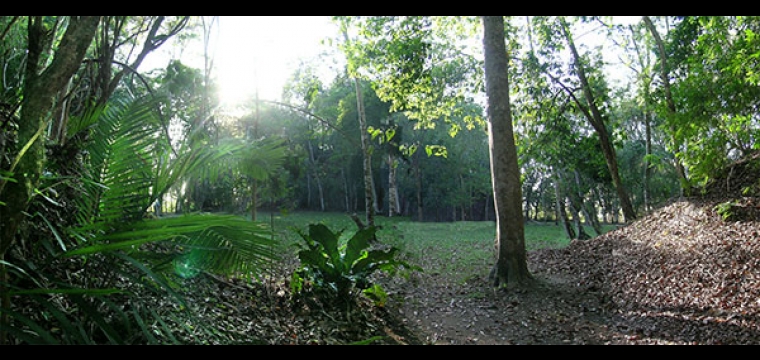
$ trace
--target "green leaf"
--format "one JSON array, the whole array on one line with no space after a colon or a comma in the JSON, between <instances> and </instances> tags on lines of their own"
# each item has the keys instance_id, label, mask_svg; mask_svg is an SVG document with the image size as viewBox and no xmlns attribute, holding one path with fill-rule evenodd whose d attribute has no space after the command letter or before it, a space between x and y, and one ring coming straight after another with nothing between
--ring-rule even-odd
<instances>
[{"instance_id":1,"label":"green leaf","mask_svg":"<svg viewBox=\"0 0 760 360\"><path fill-rule=\"evenodd\" d=\"M347 243L344 259L345 264L350 267L360 256L364 250L368 248L370 244L370 240L374 238L376 231L376 227L368 227L357 232L351 237Z\"/></svg>"},{"instance_id":2,"label":"green leaf","mask_svg":"<svg viewBox=\"0 0 760 360\"><path fill-rule=\"evenodd\" d=\"M328 227L323 224L309 224L309 237L322 245L326 254L334 263L340 261L340 254L338 250L338 244L340 233L333 233Z\"/></svg>"},{"instance_id":3,"label":"green leaf","mask_svg":"<svg viewBox=\"0 0 760 360\"><path fill-rule=\"evenodd\" d=\"M61 343L44 328L29 318L15 311L7 309L0 309L4 315L6 315L18 321L29 328L28 331L17 326L7 326L0 322L0 330L4 331L24 341L29 344L50 344L48 345L60 344Z\"/></svg>"},{"instance_id":4,"label":"green leaf","mask_svg":"<svg viewBox=\"0 0 760 360\"><path fill-rule=\"evenodd\" d=\"M122 344L123 341L120 335L103 317L99 310L80 296L73 296L69 298L77 304L78 308L98 325L98 327L101 331L108 339L111 344Z\"/></svg>"},{"instance_id":5,"label":"green leaf","mask_svg":"<svg viewBox=\"0 0 760 360\"><path fill-rule=\"evenodd\" d=\"M137 307L132 307L132 313L135 320L142 331L142 332L147 338L149 343L154 344L158 344L158 341L153 334L153 331L147 327L143 319L142 320L142 315L138 312Z\"/></svg>"},{"instance_id":6,"label":"green leaf","mask_svg":"<svg viewBox=\"0 0 760 360\"><path fill-rule=\"evenodd\" d=\"M93 344L94 342L89 335L82 331L82 327L83 325L81 321L76 321L76 324L65 314L54 304L42 297L38 296L32 296L31 298L38 304L42 305L45 308L44 312L52 314L56 319L61 329L61 334L65 343L72 344Z\"/></svg>"}]
</instances>

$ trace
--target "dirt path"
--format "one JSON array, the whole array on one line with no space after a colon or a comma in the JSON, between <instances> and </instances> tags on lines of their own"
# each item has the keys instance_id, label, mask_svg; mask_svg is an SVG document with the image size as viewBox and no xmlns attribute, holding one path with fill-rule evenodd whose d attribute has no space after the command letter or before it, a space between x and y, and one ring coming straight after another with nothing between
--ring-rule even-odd
<instances>
[{"instance_id":1,"label":"dirt path","mask_svg":"<svg viewBox=\"0 0 760 360\"><path fill-rule=\"evenodd\" d=\"M561 277L536 275L536 285L523 291L494 291L484 279L476 279L460 285L448 285L446 279L438 279L434 276L419 280L416 286L412 285L397 288L396 297L401 305L396 309L410 327L417 330L427 343L440 345L533 344L605 344L626 342L626 337L611 328L614 316L606 311L599 292L582 291Z\"/></svg>"}]
</instances>

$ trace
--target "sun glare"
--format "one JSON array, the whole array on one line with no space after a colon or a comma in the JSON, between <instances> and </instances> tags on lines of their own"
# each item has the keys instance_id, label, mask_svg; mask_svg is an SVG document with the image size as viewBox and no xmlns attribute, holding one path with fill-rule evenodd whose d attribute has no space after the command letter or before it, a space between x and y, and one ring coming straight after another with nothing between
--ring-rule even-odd
<instances>
[{"instance_id":1,"label":"sun glare","mask_svg":"<svg viewBox=\"0 0 760 360\"><path fill-rule=\"evenodd\" d=\"M314 58L322 51L321 40L328 36L332 36L335 30L328 17L221 16L217 43L213 45L216 76L219 86L219 94L222 104L233 105L254 97L258 93L258 98L266 100L280 100L283 87L298 65L300 60Z\"/></svg>"}]
</instances>

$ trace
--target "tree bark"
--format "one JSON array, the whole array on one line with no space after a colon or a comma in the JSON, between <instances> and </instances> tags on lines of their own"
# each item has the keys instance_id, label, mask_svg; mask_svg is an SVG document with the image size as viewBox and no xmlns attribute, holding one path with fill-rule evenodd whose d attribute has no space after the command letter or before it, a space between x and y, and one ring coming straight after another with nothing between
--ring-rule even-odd
<instances>
[{"instance_id":1,"label":"tree bark","mask_svg":"<svg viewBox=\"0 0 760 360\"><path fill-rule=\"evenodd\" d=\"M23 102L21 107L16 154L30 141L31 144L13 171L16 182L8 182L0 198L7 205L0 208L0 224L2 231L0 241L0 254L4 254L11 246L18 225L21 221L32 194L37 185L45 161L44 138L40 133L50 120L50 113L57 94L65 87L79 66L98 26L101 17L72 17L52 62L41 72L40 53L32 53L32 49L39 48L41 39L46 31L42 27L42 19L30 19L29 34L30 50L23 93Z\"/></svg>"},{"instance_id":2,"label":"tree bark","mask_svg":"<svg viewBox=\"0 0 760 360\"><path fill-rule=\"evenodd\" d=\"M558 171L555 175L554 188L555 192L556 210L556 221L561 222L566 234L570 240L576 239L576 235L575 231L572 226L567 215L565 203L565 198L562 194L561 187L561 175Z\"/></svg>"},{"instance_id":3,"label":"tree bark","mask_svg":"<svg viewBox=\"0 0 760 360\"><path fill-rule=\"evenodd\" d=\"M356 91L358 117L360 132L361 147L363 158L364 181L365 189L365 202L367 226L374 227L374 221L376 205L374 193L374 186L372 173L371 156L369 149L369 142L367 130L366 116L364 108L363 98L360 83L358 78L354 78L355 91Z\"/></svg>"},{"instance_id":4,"label":"tree bark","mask_svg":"<svg viewBox=\"0 0 760 360\"><path fill-rule=\"evenodd\" d=\"M424 220L423 211L423 203L421 173L421 156L418 152L414 154L413 160L413 164L415 176L415 184L417 203L417 218L418 222L422 222Z\"/></svg>"},{"instance_id":5,"label":"tree bark","mask_svg":"<svg viewBox=\"0 0 760 360\"><path fill-rule=\"evenodd\" d=\"M585 197L585 192L581 190L581 184L580 175L578 171L574 169L574 175L575 183L577 191L577 195L580 203L580 211L584 216L586 220L587 225L591 226L594 230L597 235L601 235L603 232L597 217L593 199L586 200Z\"/></svg>"},{"instance_id":6,"label":"tree bark","mask_svg":"<svg viewBox=\"0 0 760 360\"><path fill-rule=\"evenodd\" d=\"M647 106L644 114L645 136L645 146L644 177L643 192L645 213L651 211L651 193L650 186L652 174L652 166L649 157L652 153L652 144L651 127L650 114Z\"/></svg>"},{"instance_id":7,"label":"tree bark","mask_svg":"<svg viewBox=\"0 0 760 360\"><path fill-rule=\"evenodd\" d=\"M532 277L528 271L524 235L524 221L522 217L522 199L519 168L513 131L510 107L508 72L508 55L506 49L504 20L502 16L482 16L485 69L485 77L488 113L490 164L496 214L496 231L495 246L497 250L497 260L492 272L493 285L511 287L526 285Z\"/></svg>"},{"instance_id":8,"label":"tree bark","mask_svg":"<svg viewBox=\"0 0 760 360\"><path fill-rule=\"evenodd\" d=\"M396 175L398 162L389 151L388 158L389 175L388 198L389 199L388 206L388 216L391 217L396 216L400 214L398 188L396 180Z\"/></svg>"},{"instance_id":9,"label":"tree bark","mask_svg":"<svg viewBox=\"0 0 760 360\"><path fill-rule=\"evenodd\" d=\"M28 148L18 162L16 168L12 169L16 182L7 182L4 189L0 191L0 200L7 205L0 207L0 260L4 260L7 252L13 245L17 231L27 209L33 193L37 186L45 163L44 137L41 133L47 126L57 95L67 84L80 65L97 29L100 20L99 16L70 17L68 26L60 41L52 62L43 70L42 51L51 40L52 32L44 28L42 17L30 17L28 29L29 39L29 50L20 116L16 154L20 155L22 148L28 144ZM2 293L2 307L10 307L10 299L2 284L8 283L6 267L0 263L0 293ZM4 331L0 333L0 344L6 343L6 335ZM0 323L7 324L7 314L4 313Z\"/></svg>"},{"instance_id":10,"label":"tree bark","mask_svg":"<svg viewBox=\"0 0 760 360\"><path fill-rule=\"evenodd\" d=\"M309 139L307 142L309 153L309 158L312 170L313 176L316 181L319 199L320 211L325 212L325 203L323 187L321 180L321 177L319 173L320 170L315 157L312 144Z\"/></svg>"}]
</instances>

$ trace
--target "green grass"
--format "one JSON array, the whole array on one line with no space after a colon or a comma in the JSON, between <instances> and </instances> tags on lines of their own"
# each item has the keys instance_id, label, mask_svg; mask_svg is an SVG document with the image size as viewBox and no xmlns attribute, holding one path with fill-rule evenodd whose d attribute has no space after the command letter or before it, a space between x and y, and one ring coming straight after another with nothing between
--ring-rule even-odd
<instances>
[{"instance_id":1,"label":"green grass","mask_svg":"<svg viewBox=\"0 0 760 360\"><path fill-rule=\"evenodd\" d=\"M283 244L291 244L300 241L295 229L306 231L309 224L314 223L322 223L328 226L331 230L335 231L344 230L344 235L349 235L354 233L357 229L356 225L348 214L331 212L294 212L285 214L277 213L260 212L258 220L264 222L271 223L276 235ZM397 224L409 222L409 217L395 217L391 218L378 216L375 220L376 224L382 227L376 232L379 239L394 239L398 238ZM364 214L359 214L359 218L364 222Z\"/></svg>"},{"instance_id":2,"label":"green grass","mask_svg":"<svg viewBox=\"0 0 760 360\"><path fill-rule=\"evenodd\" d=\"M482 222L451 222L447 223L415 222L406 217L391 217L377 216L375 222L381 227L377 234L379 241L398 247L403 250L405 260L422 267L426 273L452 275L459 281L465 281L480 276L488 271L495 261L494 239L495 235L495 225L494 221ZM345 230L344 235L348 237L358 229L349 216L343 213L295 212L286 215L277 213L260 213L260 221L270 222L270 215L276 235L283 245L294 244L300 240L294 229L305 231L310 223L325 223L332 231ZM554 223L525 223L525 241L527 251L545 248L560 248L568 245L569 241L562 228ZM614 226L606 226L605 231L613 230ZM358 214L363 221L364 214ZM590 227L587 232L594 233Z\"/></svg>"}]
</instances>

